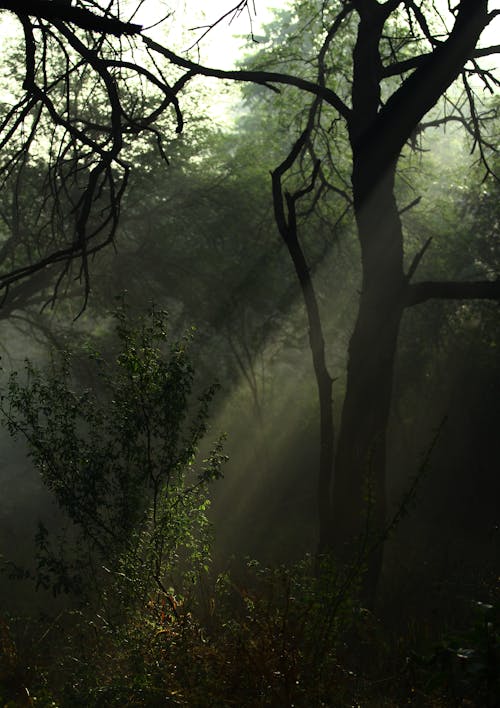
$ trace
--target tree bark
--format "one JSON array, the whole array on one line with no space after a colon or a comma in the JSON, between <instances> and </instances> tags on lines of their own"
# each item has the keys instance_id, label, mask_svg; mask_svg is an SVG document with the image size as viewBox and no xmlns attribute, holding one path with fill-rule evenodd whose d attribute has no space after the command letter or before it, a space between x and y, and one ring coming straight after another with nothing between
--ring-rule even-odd
<instances>
[{"instance_id":1,"label":"tree bark","mask_svg":"<svg viewBox=\"0 0 500 708\"><path fill-rule=\"evenodd\" d=\"M353 176L356 216L362 255L363 278L357 319L350 342L348 356L347 384L340 427L334 479L331 530L331 544L337 559L349 563L361 553L365 553L366 573L364 583L364 601L370 605L374 599L382 560L382 542L386 520L386 433L391 403L394 363L400 324L403 312L406 283L403 267L403 249L402 228L394 193L394 169L383 178L367 200L357 196L365 191L365 181L370 167L360 163Z\"/></svg>"}]
</instances>

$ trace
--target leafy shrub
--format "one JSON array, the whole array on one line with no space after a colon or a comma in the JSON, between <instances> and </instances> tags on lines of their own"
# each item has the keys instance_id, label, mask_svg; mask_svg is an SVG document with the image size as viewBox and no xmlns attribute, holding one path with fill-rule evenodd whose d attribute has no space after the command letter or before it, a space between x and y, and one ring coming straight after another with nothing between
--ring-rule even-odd
<instances>
[{"instance_id":1,"label":"leafy shrub","mask_svg":"<svg viewBox=\"0 0 500 708\"><path fill-rule=\"evenodd\" d=\"M119 353L110 361L91 351L87 358L95 370L95 385L82 387L75 375L75 360L70 353L55 354L51 368L43 373L27 361L25 382L14 372L0 406L11 434L25 436L33 462L67 522L59 535L40 524L37 536L37 564L34 576L39 587L77 593L82 602L55 618L26 622L21 632L0 617L0 704L37 705L49 708L176 705L204 708L208 706L327 706L366 705L393 708L402 704L444 707L452 700L479 700L481 706L498 705L499 620L493 606L477 605L478 618L469 632L444 639L432 657L406 663L407 647L399 644L393 654L377 618L356 603L362 569L357 562L341 572L327 561L318 569L318 560L308 558L293 567L265 568L253 560L237 571L210 579L210 539L207 515L210 483L219 476L224 458L219 439L205 461L196 462L199 445L207 430L208 407L216 389L211 387L195 399L193 371L189 358L190 335L170 344L165 313L154 309L134 324L123 306L114 313Z\"/></svg>"},{"instance_id":2,"label":"leafy shrub","mask_svg":"<svg viewBox=\"0 0 500 708\"><path fill-rule=\"evenodd\" d=\"M88 597L102 594L112 585L114 599L121 597L128 606L131 592L141 602L155 589L166 593L172 575L182 567L192 570L207 565L208 545L206 510L208 506L208 484L219 476L223 458L221 440L217 441L207 459L196 465L197 449L207 430L208 407L216 389L214 385L198 396L196 413L190 414L193 391L193 370L188 353L191 334L169 344L166 313L153 308L134 324L124 304L114 313L119 352L110 363L96 352L88 351L88 358L95 371L95 385L85 388L77 385L71 353L55 353L50 370L41 372L27 360L25 381L15 372L10 375L7 393L1 399L1 408L10 433L26 439L31 457L45 485L50 489L67 523L58 538L41 523L36 537L37 553L36 585L51 589L55 593L74 591Z\"/></svg>"}]
</instances>

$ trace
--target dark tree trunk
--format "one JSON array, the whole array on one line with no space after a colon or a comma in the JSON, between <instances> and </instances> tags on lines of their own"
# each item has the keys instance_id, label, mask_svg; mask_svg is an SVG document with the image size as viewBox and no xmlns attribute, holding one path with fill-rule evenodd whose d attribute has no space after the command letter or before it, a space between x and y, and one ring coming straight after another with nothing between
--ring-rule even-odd
<instances>
[{"instance_id":1,"label":"dark tree trunk","mask_svg":"<svg viewBox=\"0 0 500 708\"><path fill-rule=\"evenodd\" d=\"M339 435L334 477L331 528L331 543L336 557L350 563L359 552L371 552L365 560L367 564L365 602L374 597L382 559L382 541L386 520L386 433L391 401L394 363L399 328L403 311L406 285L403 268L402 228L393 192L394 170L384 176L368 199L364 199L366 178L371 174L371 166L360 163L353 176L356 217L362 254L363 278L357 319L349 345L347 383Z\"/></svg>"},{"instance_id":2,"label":"dark tree trunk","mask_svg":"<svg viewBox=\"0 0 500 708\"><path fill-rule=\"evenodd\" d=\"M330 531L332 548L336 559L350 564L361 557L367 568L364 578L364 601L370 605L374 598L382 561L382 544L386 515L386 432L391 402L393 371L398 335L404 304L405 281L403 267L403 243L402 228L394 193L395 159L388 164L382 161L384 135L372 132L378 118L382 66L378 44L385 20L380 5L367 6L365 12L361 15L353 58L353 103L349 129L353 160L352 180L354 204L362 262L362 285L357 318L349 345L346 389L336 456Z\"/></svg>"}]
</instances>

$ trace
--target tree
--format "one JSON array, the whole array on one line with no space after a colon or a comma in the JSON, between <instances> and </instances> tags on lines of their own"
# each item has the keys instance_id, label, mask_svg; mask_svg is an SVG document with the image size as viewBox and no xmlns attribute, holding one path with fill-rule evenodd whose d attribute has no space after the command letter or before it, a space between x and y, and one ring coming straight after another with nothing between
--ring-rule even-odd
<instances>
[{"instance_id":1,"label":"tree","mask_svg":"<svg viewBox=\"0 0 500 708\"><path fill-rule=\"evenodd\" d=\"M277 224L295 266L308 314L310 342L320 401L321 453L319 484L320 548L346 560L369 526L378 550L371 557L368 586L374 590L381 562L381 542L386 524L385 491L386 433L399 328L405 310L434 298L497 299L500 295L500 279L471 282L413 281L417 270L432 243L427 239L405 268L402 212L394 191L400 156L417 145L424 128L454 121L465 127L489 172L488 152L492 146L484 135L486 117L481 108L473 78L491 92L499 81L479 61L498 51L499 47L478 48L482 32L499 12L489 8L488 0L461 0L442 13L436 0L341 0L312 9L322 22L315 55L316 77L310 78L266 70L215 70L181 56L147 36L137 25L121 19L116 2L104 10L96 3L25 2L0 2L0 8L11 10L22 25L25 39L25 74L23 92L2 123L2 147L21 134L19 146L7 168L12 171L33 144L37 130L50 124L57 146L49 165L56 204L69 180L78 185L72 205L75 226L73 238L56 248L45 248L41 256L2 275L0 287L4 289L52 264L62 264L62 275L68 271L71 260L80 259L80 274L89 290L88 258L114 239L130 165L127 159L128 137L146 133L162 141L154 122L167 110L173 109L177 131L184 129L179 99L187 84L197 76L255 83L278 92L278 86L292 86L313 97L305 125L288 155L273 173L273 194ZM341 124L348 140L351 159L351 199L361 251L362 281L356 324L350 341L347 382L338 441L335 447L332 413L332 381L327 368L322 324L310 268L300 242L297 204L324 182L321 157L317 152L318 118L326 108L335 113L331 134ZM68 87L81 70L90 72L107 109L104 121L96 125L70 98ZM304 173L310 166L310 179L287 192L283 179L299 160ZM132 76L155 90L139 102L128 88ZM346 43L350 66L333 72L327 70L338 50L344 56ZM462 81L464 100L446 94L457 79ZM138 55L131 61L123 50L136 51L140 45L149 53L147 61ZM367 483L370 489L369 522L367 526L365 496ZM427 116L442 101L446 109L442 114ZM335 139L331 138L329 157L335 158ZM297 11L310 11L309 3L300 3ZM248 4L244 0L232 9L237 12ZM59 63L48 58L53 52L59 55ZM167 62L168 70L160 69L159 61Z\"/></svg>"},{"instance_id":2,"label":"tree","mask_svg":"<svg viewBox=\"0 0 500 708\"><path fill-rule=\"evenodd\" d=\"M490 146L483 133L484 123L470 76L476 76L490 89L499 83L491 72L479 67L476 59L500 48L476 49L481 33L497 13L488 13L488 2L460 2L454 10L452 30L443 32L436 3L392 2L381 3L368 1L337 3L337 11L324 29L324 41L317 55L317 82L321 87L329 79L326 66L344 25L356 17L356 34L350 67L352 79L340 106L334 106L346 126L352 158L352 200L361 251L362 281L358 313L349 348L347 382L337 447L335 454L331 408L332 382L327 369L321 321L312 279L298 238L297 203L309 192L314 192L321 168L316 142L322 98L315 98L310 110L307 124L285 161L272 173L276 221L294 263L308 313L311 346L320 402L321 426L321 451L319 497L320 523L320 549L335 549L336 556L348 560L368 529L375 542L368 575L369 595L373 595L381 563L382 540L386 529L386 435L398 334L404 310L433 298L500 298L500 281L462 282L411 282L431 240L426 241L405 270L402 211L396 199L395 182L400 157L426 128L458 120L472 136L487 172L491 172L486 155ZM312 175L308 185L284 193L282 179L308 151ZM424 122L425 117L459 77L463 83L468 113L449 96L445 105L456 109Z\"/></svg>"}]
</instances>

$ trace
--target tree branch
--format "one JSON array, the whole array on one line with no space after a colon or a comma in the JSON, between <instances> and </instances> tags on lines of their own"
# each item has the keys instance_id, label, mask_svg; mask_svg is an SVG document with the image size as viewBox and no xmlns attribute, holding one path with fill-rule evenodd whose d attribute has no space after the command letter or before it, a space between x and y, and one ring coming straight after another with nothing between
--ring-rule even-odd
<instances>
[{"instance_id":1,"label":"tree branch","mask_svg":"<svg viewBox=\"0 0 500 708\"><path fill-rule=\"evenodd\" d=\"M462 300L481 299L500 300L500 279L493 281L474 281L468 282L446 281L426 281L408 285L407 292L406 307L411 307L425 302L431 299L458 299Z\"/></svg>"},{"instance_id":2,"label":"tree branch","mask_svg":"<svg viewBox=\"0 0 500 708\"><path fill-rule=\"evenodd\" d=\"M71 23L85 30L118 36L129 35L138 35L142 29L141 25L121 21L115 17L104 15L100 16L85 8L73 6L69 3L58 0L0 0L0 9L8 10L19 16L35 16L51 22L60 21Z\"/></svg>"},{"instance_id":3,"label":"tree branch","mask_svg":"<svg viewBox=\"0 0 500 708\"><path fill-rule=\"evenodd\" d=\"M495 54L500 53L500 45L491 45L493 46L482 48L478 48L472 53L471 58L478 58L488 56Z\"/></svg>"},{"instance_id":4,"label":"tree branch","mask_svg":"<svg viewBox=\"0 0 500 708\"><path fill-rule=\"evenodd\" d=\"M149 49L165 57L173 64L187 70L193 74L216 78L260 84L276 91L278 90L271 84L276 83L290 85L319 97L332 106L348 121L351 115L351 111L348 107L333 90L302 78L295 76L280 73L264 71L226 70L215 69L204 66L179 56L162 45L143 35L142 40Z\"/></svg>"},{"instance_id":5,"label":"tree branch","mask_svg":"<svg viewBox=\"0 0 500 708\"><path fill-rule=\"evenodd\" d=\"M382 78L387 78L407 72L417 68L421 66L432 56L433 52L428 52L408 59L403 61L394 63L384 67L382 70ZM493 45L489 47L475 49L468 57L470 60L493 55L494 54L500 53L500 45Z\"/></svg>"},{"instance_id":6,"label":"tree branch","mask_svg":"<svg viewBox=\"0 0 500 708\"><path fill-rule=\"evenodd\" d=\"M360 134L353 145L353 149L356 155L363 156L363 162L373 165L372 180L377 181L384 172L397 160L402 149L422 119L433 107L450 86L460 75L484 28L488 23L487 0L461 0L453 29L446 40L437 46L389 98L367 129Z\"/></svg>"}]
</instances>

